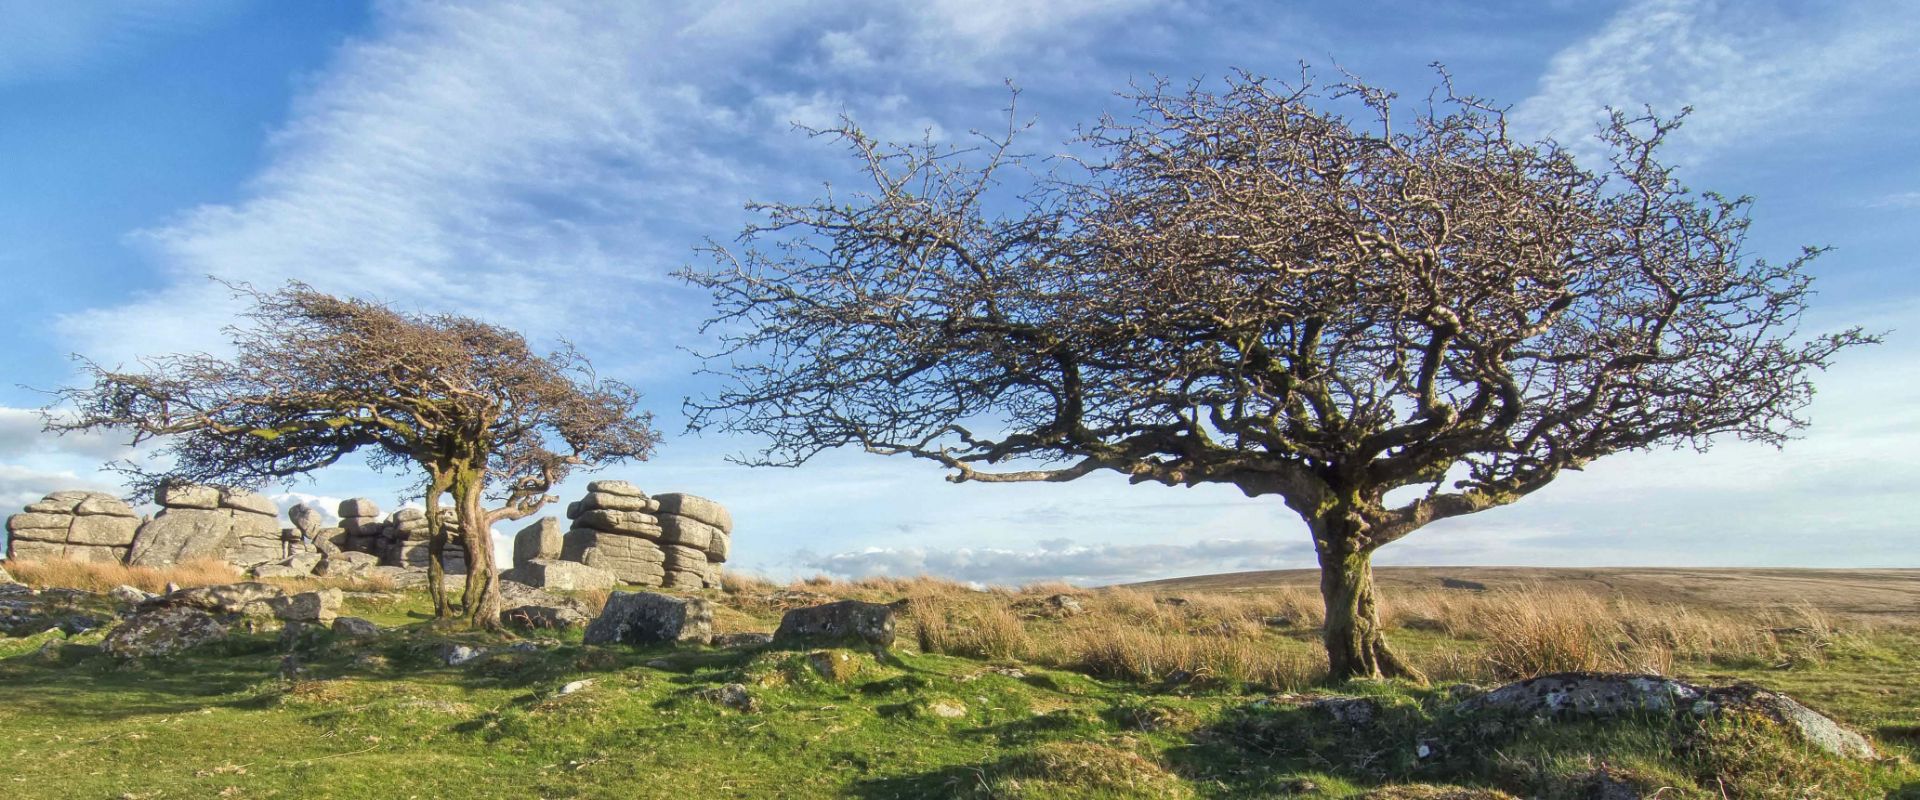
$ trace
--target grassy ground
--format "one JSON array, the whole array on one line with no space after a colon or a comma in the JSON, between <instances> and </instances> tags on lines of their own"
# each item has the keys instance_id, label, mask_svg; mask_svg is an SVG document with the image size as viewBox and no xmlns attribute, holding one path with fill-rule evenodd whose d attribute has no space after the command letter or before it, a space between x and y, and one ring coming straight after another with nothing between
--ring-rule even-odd
<instances>
[{"instance_id":1,"label":"grassy ground","mask_svg":"<svg viewBox=\"0 0 1920 800\"><path fill-rule=\"evenodd\" d=\"M278 633L241 634L173 660L119 663L91 647L100 634L0 639L0 797L295 798L816 798L1442 797L1426 785L1578 799L1604 774L1667 798L1919 797L1920 635L1909 629L1835 622L1805 608L1791 615L1732 617L1576 595L1407 595L1394 607L1395 641L1437 679L1430 687L1395 683L1319 687L1312 599L1289 593L1167 596L1124 589L1073 593L1083 612L1065 616L1046 601L1061 587L985 593L933 581L817 582L785 588L741 580L715 596L721 630L771 630L783 608L834 596L913 601L894 654L842 651L853 670L829 680L801 653L582 647L575 633L527 652L504 651L510 640L439 632L423 622L424 596L386 593L355 596L348 611L392 627L379 641L357 645L321 637L303 644L300 680L285 680ZM1759 720L1728 719L1700 725L1645 719L1605 724L1494 724L1451 716L1456 685L1580 665L1607 667L1638 661L1711 681L1748 680L1787 691L1876 738L1891 759L1850 765L1818 755ZM1374 696L1381 713L1363 726L1337 723L1302 703L1322 693ZM436 653L453 640L502 651L464 667L445 667ZM740 710L716 699L716 689L744 684L756 707ZM1420 742L1445 752L1443 759L1416 758ZM585 678L592 686L564 695L560 687Z\"/></svg>"}]
</instances>

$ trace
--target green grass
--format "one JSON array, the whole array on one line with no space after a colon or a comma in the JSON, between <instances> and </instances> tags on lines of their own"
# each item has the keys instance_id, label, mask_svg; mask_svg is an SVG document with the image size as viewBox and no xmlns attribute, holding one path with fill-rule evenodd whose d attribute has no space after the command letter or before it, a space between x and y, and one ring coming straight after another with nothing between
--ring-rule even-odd
<instances>
[{"instance_id":1,"label":"green grass","mask_svg":"<svg viewBox=\"0 0 1920 800\"><path fill-rule=\"evenodd\" d=\"M1738 719L1698 726L1651 719L1605 724L1535 724L1453 719L1449 689L1387 683L1341 686L1336 693L1373 696L1383 709L1371 725L1337 725L1292 698L1219 682L1180 686L1104 680L1062 669L930 654L854 655L858 669L842 683L820 678L801 653L582 647L575 632L536 652L507 654L455 669L440 665L434 654L453 638L499 648L506 640L444 635L424 623L424 597L408 597L348 610L397 628L375 643L353 646L320 637L302 660L306 679L291 683L280 677L282 648L275 633L240 635L175 659L124 664L97 652L98 634L0 639L0 796L26 798L752 798L907 798L1356 797L1380 787L1427 784L1492 789L1545 798L1576 798L1598 768L1649 787L1672 787L1662 798L1781 797L1920 797L1920 771L1911 766L1920 720L1920 637L1900 632L1855 636L1825 649L1822 659L1784 665L1676 665L1681 673L1780 688L1874 736L1895 758L1875 764L1843 764L1809 751L1761 722ZM1401 630L1401 646L1430 657L1452 645L1470 654L1476 646L1426 630ZM759 708L740 712L707 695L730 682L747 685ZM1424 738L1446 744L1445 759L1419 759L1413 746ZM1303 631L1261 632L1277 646L1302 647ZM966 715L950 719L931 713L938 700L964 704ZM557 689L582 678L595 685L567 696Z\"/></svg>"}]
</instances>

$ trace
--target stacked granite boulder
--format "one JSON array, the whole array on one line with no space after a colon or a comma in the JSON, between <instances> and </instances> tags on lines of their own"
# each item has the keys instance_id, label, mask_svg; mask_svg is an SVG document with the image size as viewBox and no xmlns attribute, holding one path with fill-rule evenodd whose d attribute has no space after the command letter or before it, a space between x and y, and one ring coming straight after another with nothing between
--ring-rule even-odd
<instances>
[{"instance_id":1,"label":"stacked granite boulder","mask_svg":"<svg viewBox=\"0 0 1920 800\"><path fill-rule=\"evenodd\" d=\"M513 567L502 576L508 580L536 588L574 591L596 589L612 589L619 581L619 577L607 570L564 559L565 537L557 520L547 516L522 529L515 537L513 551Z\"/></svg>"},{"instance_id":2,"label":"stacked granite boulder","mask_svg":"<svg viewBox=\"0 0 1920 800\"><path fill-rule=\"evenodd\" d=\"M660 506L658 518L662 527L667 580L665 585L676 588L719 587L722 565L729 556L733 523L729 512L723 506L709 499L681 493L667 493L654 497Z\"/></svg>"},{"instance_id":3,"label":"stacked granite boulder","mask_svg":"<svg viewBox=\"0 0 1920 800\"><path fill-rule=\"evenodd\" d=\"M562 558L611 572L623 583L684 589L698 589L719 586L719 564L726 560L730 546L731 518L724 508L708 499L676 493L650 497L626 481L596 481L589 484L587 497L568 506L567 516L574 523L563 539Z\"/></svg>"},{"instance_id":4,"label":"stacked granite boulder","mask_svg":"<svg viewBox=\"0 0 1920 800\"><path fill-rule=\"evenodd\" d=\"M363 498L353 498L342 501L338 506L339 527L345 532L345 540L341 547L347 551L376 554L386 531L386 522L382 517L378 506L374 501Z\"/></svg>"},{"instance_id":5,"label":"stacked granite boulder","mask_svg":"<svg viewBox=\"0 0 1920 800\"><path fill-rule=\"evenodd\" d=\"M426 569L430 561L430 533L426 513L418 508L404 508L394 513L385 527L385 544L381 556L384 565L415 569ZM442 523L449 539L445 546L441 561L444 572L451 575L459 575L468 573L468 557L464 545L459 542L457 513L452 509L444 507L441 511Z\"/></svg>"},{"instance_id":6,"label":"stacked granite boulder","mask_svg":"<svg viewBox=\"0 0 1920 800\"><path fill-rule=\"evenodd\" d=\"M156 493L155 502L162 507L160 513L139 526L127 563L137 566L166 566L197 559L220 559L244 568L278 561L313 550L310 545L286 534L279 523L279 509L270 499L257 493L242 490L224 491L213 487L182 485L164 487Z\"/></svg>"},{"instance_id":7,"label":"stacked granite boulder","mask_svg":"<svg viewBox=\"0 0 1920 800\"><path fill-rule=\"evenodd\" d=\"M562 557L566 560L579 562L611 573L623 583L658 587L664 583L666 554L659 545L663 532L655 513L659 505L640 490L626 481L601 480L590 483L586 497L569 505L566 512L573 525L563 537Z\"/></svg>"},{"instance_id":8,"label":"stacked granite boulder","mask_svg":"<svg viewBox=\"0 0 1920 800\"><path fill-rule=\"evenodd\" d=\"M8 519L9 543L8 558L25 561L60 559L115 563L126 562L140 524L132 508L119 499L105 493L80 491L60 491L48 495Z\"/></svg>"}]
</instances>

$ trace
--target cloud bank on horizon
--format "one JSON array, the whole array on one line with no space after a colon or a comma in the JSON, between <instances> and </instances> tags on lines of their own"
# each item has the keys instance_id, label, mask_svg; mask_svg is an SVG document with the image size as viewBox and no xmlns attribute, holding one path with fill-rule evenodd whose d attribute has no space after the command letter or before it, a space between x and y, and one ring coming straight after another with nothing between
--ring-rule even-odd
<instances>
[{"instance_id":1,"label":"cloud bank on horizon","mask_svg":"<svg viewBox=\"0 0 1920 800\"><path fill-rule=\"evenodd\" d=\"M1003 124L1009 81L1021 88L1020 115L1036 122L1029 144L1051 149L1097 113L1125 110L1111 95L1136 80L1216 77L1229 68L1294 75L1299 61L1341 65L1417 98L1434 82L1427 61L1443 59L1466 90L1511 101L1521 129L1578 142L1606 107L1696 108L1680 144L1693 183L1761 197L1758 243L1788 255L1805 232L1841 247L1815 269L1835 285L1814 322L1896 328L1920 309L1920 286L1890 256L1920 248L1920 226L1910 225L1920 174L1911 114L1892 102L1920 81L1920 30L1896 23L1901 4L1871 0L1821 5L1647 0L1586 8L1516 3L1470 12L1411 12L1396 22L1330 6L1274 13L1223 0L1170 6L1140 2L732 2L712 3L376 2L363 26L317 34L340 38L317 73L290 76L283 116L261 121L262 149L233 190L122 232L139 274L43 313L44 341L16 333L14 346L56 347L114 364L155 352L218 350L237 304L210 276L268 286L295 279L416 309L469 313L525 331L537 341L574 340L603 372L639 385L670 432L678 399L710 387L690 355L707 299L669 277L703 238L732 236L748 199L802 199L851 174L843 154L792 129L829 123L844 113L883 137L962 141L969 130ZM709 494L736 510L742 566L776 575L928 572L984 582L1066 578L1091 583L1312 563L1303 527L1274 499L1248 500L1225 488L1134 487L1111 475L1047 487L947 486L930 465L836 453L798 470L751 471L722 461L752 443L677 436L654 462L615 470L650 490ZM1808 438L1783 452L1732 444L1710 454L1652 453L1608 460L1511 508L1445 522L1382 552L1382 563L1891 565L1910 562L1920 530L1894 509L1920 480L1920 354L1897 335L1892 344L1850 359L1824 381ZM65 43L0 63L0 93L108 56L131 61L156 38L199 38L204 48L245 33L245 13L229 9L188 24L148 24L170 6L155 0L73 17ZM93 467L122 451L107 440L46 439L23 417L39 396L21 391L0 407L0 501L13 506L56 488L114 486ZM394 508L410 479L343 467L291 488L306 499L365 495ZM72 376L40 369L18 380L45 387ZM1808 531L1842 534L1859 546L1837 549Z\"/></svg>"}]
</instances>

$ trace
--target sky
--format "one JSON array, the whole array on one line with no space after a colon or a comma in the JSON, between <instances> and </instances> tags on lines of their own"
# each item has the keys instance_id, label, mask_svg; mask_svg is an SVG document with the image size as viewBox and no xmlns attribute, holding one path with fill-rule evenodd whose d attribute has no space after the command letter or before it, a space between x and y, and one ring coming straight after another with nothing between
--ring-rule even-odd
<instances>
[{"instance_id":1,"label":"sky","mask_svg":"<svg viewBox=\"0 0 1920 800\"><path fill-rule=\"evenodd\" d=\"M1275 498L1246 499L1230 488L1133 486L1110 474L1059 485L951 485L928 463L836 451L796 469L748 469L727 461L756 442L684 431L683 399L713 389L698 371L707 296L672 277L702 241L737 235L749 200L800 202L855 176L845 152L795 130L848 116L882 138L957 142L1002 125L1013 85L1035 150L1056 146L1101 113L1127 110L1117 93L1155 77L1216 82L1234 69L1279 76L1343 70L1412 98L1425 97L1442 62L1462 89L1509 106L1516 132L1585 148L1606 107L1694 112L1667 152L1691 187L1754 197L1753 252L1780 260L1822 244L1810 332L1859 325L1888 333L1885 345L1850 352L1823 377L1804 438L1781 449L1743 444L1611 456L1512 506L1437 523L1381 551L1376 563L1450 565L1920 566L1920 306L1920 58L1914 0L1331 2L1015 0L769 0L699 3L478 0L280 3L263 0L0 0L0 268L10 303L0 322L0 510L62 488L122 489L101 463L127 455L121 439L43 435L35 410L76 377L73 355L124 366L144 355L219 350L237 305L211 277L273 287L291 279L412 310L464 313L523 331L540 346L571 340L607 375L633 383L667 437L655 459L573 479L556 493L573 500L591 477L627 478L650 492L687 491L724 502L737 518L734 568L772 577L928 573L993 584L1059 579L1093 584L1314 563L1304 525ZM287 502L364 496L394 509L411 478L344 464L275 491Z\"/></svg>"}]
</instances>

